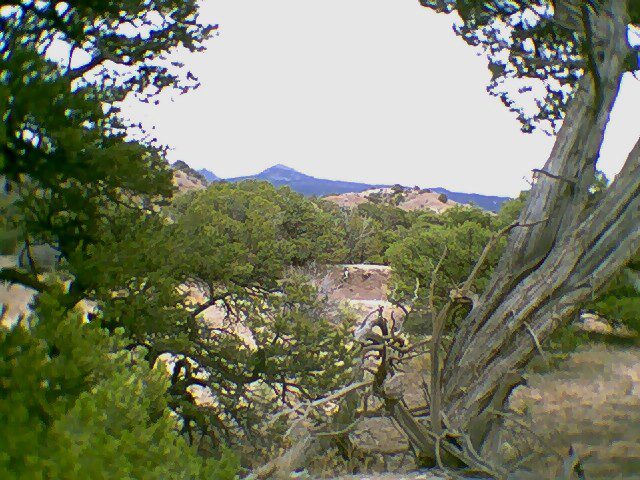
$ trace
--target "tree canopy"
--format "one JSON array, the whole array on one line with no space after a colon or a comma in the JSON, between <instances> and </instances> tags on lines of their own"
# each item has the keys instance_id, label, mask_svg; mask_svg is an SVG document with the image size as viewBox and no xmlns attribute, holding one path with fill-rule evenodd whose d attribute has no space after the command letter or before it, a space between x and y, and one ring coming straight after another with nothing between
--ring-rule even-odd
<instances>
[{"instance_id":1,"label":"tree canopy","mask_svg":"<svg viewBox=\"0 0 640 480\"><path fill-rule=\"evenodd\" d=\"M335 231L332 218L312 202L287 188L277 189L265 182L215 183L207 189L179 196L161 215L142 219L120 216L120 225L104 243L90 250L92 254L83 264L82 278L96 279L94 294L101 307L103 324L114 330L122 326L133 344L147 348L147 360L153 365L160 358L168 363L172 373L171 406L184 420L184 431L190 435L203 435L214 440L215 450L227 443L260 442L261 419L278 407L303 399L310 399L338 386L352 374L352 345L347 317L327 304L308 272L315 262L326 263L331 256ZM202 402L205 397L212 397L213 403Z\"/></svg>"},{"instance_id":2,"label":"tree canopy","mask_svg":"<svg viewBox=\"0 0 640 480\"><path fill-rule=\"evenodd\" d=\"M131 93L147 101L167 87L186 91L196 85L189 72L180 72L180 65L162 58L177 48L199 51L216 27L199 23L196 3L170 0L156 1L98 2L89 0L71 3L47 1L0 2L0 170L5 192L2 215L14 232L13 237L24 250L38 244L48 244L67 258L100 239L100 228L116 204L143 211L172 192L171 175L162 156L162 149L150 137L139 141L130 140L133 127L119 117L118 103ZM31 262L24 271L2 270L3 279L28 281L33 285L38 266ZM82 291L82 286L76 283L75 290Z\"/></svg>"},{"instance_id":3,"label":"tree canopy","mask_svg":"<svg viewBox=\"0 0 640 480\"><path fill-rule=\"evenodd\" d=\"M1 434L0 475L4 478L234 478L238 463L226 453L221 461L203 459L178 433L180 424L167 405L168 378L163 370L150 368L142 350L125 350L130 341L121 329L108 331L97 318L85 318L72 308L100 279L80 277L88 268L88 255L109 239L120 216L139 221L149 218L174 190L162 148L151 139L131 140L132 126L121 120L117 104L132 92L147 101L167 87L185 91L197 85L189 73L162 57L177 48L198 51L216 27L198 23L196 1L90 1L68 3L43 1L0 2L0 154L2 254L18 254L20 263L0 269L0 280L19 283L37 290L33 314L14 324L0 325L0 414ZM51 273L51 267L64 263L60 275ZM36 253L43 248L45 261Z\"/></svg>"},{"instance_id":4,"label":"tree canopy","mask_svg":"<svg viewBox=\"0 0 640 480\"><path fill-rule=\"evenodd\" d=\"M455 32L472 46L481 48L487 56L492 77L487 91L503 100L504 104L516 113L525 131L532 131L537 125L551 131L556 130L568 104L586 70L593 72L596 78L600 77L593 59L602 45L593 44L596 15L604 8L601 0L525 0L521 1L481 0L419 0L422 5L440 12L456 12L461 20L455 23ZM636 0L623 0L628 10L629 24L640 28L640 2ZM638 70L638 53L629 52L626 60L628 71Z\"/></svg>"},{"instance_id":5,"label":"tree canopy","mask_svg":"<svg viewBox=\"0 0 640 480\"><path fill-rule=\"evenodd\" d=\"M96 323L85 323L80 312L69 311L61 302L65 295L61 287L40 295L35 313L12 328L0 327L0 475L4 478L134 478L175 479L216 478L232 480L237 470L237 461L227 453L221 461L202 459L178 432L178 422L167 407L166 394L169 384L166 374L159 369L151 369L139 351L133 352L124 349L127 342L122 333L110 335Z\"/></svg>"}]
</instances>

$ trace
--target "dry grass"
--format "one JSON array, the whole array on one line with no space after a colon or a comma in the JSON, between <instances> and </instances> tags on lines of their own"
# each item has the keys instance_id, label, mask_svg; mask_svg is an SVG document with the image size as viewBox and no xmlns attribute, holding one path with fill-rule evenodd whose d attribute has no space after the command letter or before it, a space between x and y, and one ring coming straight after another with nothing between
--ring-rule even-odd
<instances>
[{"instance_id":1,"label":"dry grass","mask_svg":"<svg viewBox=\"0 0 640 480\"><path fill-rule=\"evenodd\" d=\"M527 387L519 387L510 398L511 409L522 412L531 423L533 431L543 440L545 449L566 455L568 447L572 444L581 459L587 479L640 479L640 350L632 348L616 348L599 345L584 348L574 353L555 370L549 373L530 375ZM558 478L559 460L556 456L539 454L529 464L530 468L538 473L541 478ZM520 453L527 451L526 435L509 435L504 438Z\"/></svg>"}]
</instances>

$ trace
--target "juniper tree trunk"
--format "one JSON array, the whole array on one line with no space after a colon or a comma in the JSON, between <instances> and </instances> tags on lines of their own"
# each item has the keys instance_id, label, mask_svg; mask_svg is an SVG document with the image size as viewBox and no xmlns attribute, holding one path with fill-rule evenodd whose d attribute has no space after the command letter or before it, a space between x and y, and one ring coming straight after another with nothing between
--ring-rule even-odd
<instances>
[{"instance_id":1,"label":"juniper tree trunk","mask_svg":"<svg viewBox=\"0 0 640 480\"><path fill-rule=\"evenodd\" d=\"M627 37L628 17L624 1L606 0L600 12L592 17L593 51L598 70L586 72L569 106L551 154L535 183L520 218L520 224L536 224L527 228L516 228L510 236L505 253L494 273L489 286L479 299L456 335L446 357L442 373L443 410L453 427L474 433L474 443L480 445L488 428L486 411L489 405L504 399L494 399L512 373L526 365L536 351L534 336L542 342L560 325L575 315L581 304L591 298L640 249L640 140L630 154L622 170L607 190L598 198L590 191L595 179L596 165L610 113L618 93L623 73L628 70L629 47Z\"/></svg>"}]
</instances>

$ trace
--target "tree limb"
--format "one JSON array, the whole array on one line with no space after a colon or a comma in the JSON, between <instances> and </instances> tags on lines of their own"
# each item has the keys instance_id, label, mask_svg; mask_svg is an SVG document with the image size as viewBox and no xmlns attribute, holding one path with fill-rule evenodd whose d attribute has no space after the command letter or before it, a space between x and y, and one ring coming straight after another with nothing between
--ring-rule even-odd
<instances>
[{"instance_id":1,"label":"tree limb","mask_svg":"<svg viewBox=\"0 0 640 480\"><path fill-rule=\"evenodd\" d=\"M20 284L24 286L35 290L39 292L44 292L49 288L45 283L38 280L36 275L28 273L19 268L2 268L0 271L0 281L4 281L13 284Z\"/></svg>"}]
</instances>

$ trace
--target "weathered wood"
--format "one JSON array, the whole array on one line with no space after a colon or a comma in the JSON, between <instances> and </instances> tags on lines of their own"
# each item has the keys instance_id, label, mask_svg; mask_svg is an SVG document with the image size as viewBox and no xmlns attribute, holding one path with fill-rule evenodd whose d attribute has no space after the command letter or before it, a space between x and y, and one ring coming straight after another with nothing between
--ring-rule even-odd
<instances>
[{"instance_id":1,"label":"weathered wood","mask_svg":"<svg viewBox=\"0 0 640 480\"><path fill-rule=\"evenodd\" d=\"M291 447L282 454L252 473L249 478L257 480L265 480L269 478L280 479L290 479L292 473L308 464L309 460L320 452L321 442L308 431L298 437Z\"/></svg>"},{"instance_id":2,"label":"weathered wood","mask_svg":"<svg viewBox=\"0 0 640 480\"><path fill-rule=\"evenodd\" d=\"M623 169L600 199L595 201L590 189L595 179L596 165L609 117L618 93L630 49L627 38L628 20L625 3L617 0L607 0L597 14L592 16L593 43L598 49L598 71L586 74L572 100L549 159L542 170L551 175L539 175L519 220L522 224L545 221L530 228L513 230L504 255L487 288L457 333L447 355L442 375L444 412L454 428L464 431L491 404L494 396L511 372L524 366L536 352L535 338L542 342L561 324L566 321L625 264L640 247L640 226L637 222L640 206L640 142L631 153ZM483 438L479 431L474 437Z\"/></svg>"}]
</instances>

